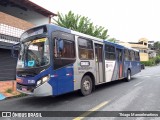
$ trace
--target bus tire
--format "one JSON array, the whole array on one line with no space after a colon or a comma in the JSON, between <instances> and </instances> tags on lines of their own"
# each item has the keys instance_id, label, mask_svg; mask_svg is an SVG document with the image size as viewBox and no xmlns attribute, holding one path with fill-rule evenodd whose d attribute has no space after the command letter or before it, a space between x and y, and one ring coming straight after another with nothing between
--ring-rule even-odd
<instances>
[{"instance_id":1,"label":"bus tire","mask_svg":"<svg viewBox=\"0 0 160 120\"><path fill-rule=\"evenodd\" d=\"M90 94L91 94L93 86L93 83L90 76L87 75L83 77L81 83L81 87L80 92L82 96L86 96Z\"/></svg>"},{"instance_id":2,"label":"bus tire","mask_svg":"<svg viewBox=\"0 0 160 120\"><path fill-rule=\"evenodd\" d=\"M127 72L126 82L129 82L131 79L131 70L128 69Z\"/></svg>"}]
</instances>

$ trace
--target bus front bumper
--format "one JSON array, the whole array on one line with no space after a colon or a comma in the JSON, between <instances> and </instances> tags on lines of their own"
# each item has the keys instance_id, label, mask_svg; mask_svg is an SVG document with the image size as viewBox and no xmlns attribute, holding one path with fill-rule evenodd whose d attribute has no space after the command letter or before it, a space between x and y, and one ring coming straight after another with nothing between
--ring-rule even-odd
<instances>
[{"instance_id":1,"label":"bus front bumper","mask_svg":"<svg viewBox=\"0 0 160 120\"><path fill-rule=\"evenodd\" d=\"M37 87L31 91L26 89L23 89L24 86L23 85L19 85L22 87L18 87L17 90L18 91L22 93L29 94L27 95L40 96L49 96L53 95L52 90L52 86L47 82L45 82L45 83ZM26 85L25 87L27 87Z\"/></svg>"}]
</instances>

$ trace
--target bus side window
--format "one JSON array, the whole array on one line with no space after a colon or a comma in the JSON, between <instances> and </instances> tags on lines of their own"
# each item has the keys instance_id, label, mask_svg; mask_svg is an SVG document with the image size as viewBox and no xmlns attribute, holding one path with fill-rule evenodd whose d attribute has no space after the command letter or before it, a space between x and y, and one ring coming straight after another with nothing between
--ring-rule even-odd
<instances>
[{"instance_id":1,"label":"bus side window","mask_svg":"<svg viewBox=\"0 0 160 120\"><path fill-rule=\"evenodd\" d=\"M120 50L119 53L119 61L122 61L122 52L121 51L123 50Z\"/></svg>"},{"instance_id":2,"label":"bus side window","mask_svg":"<svg viewBox=\"0 0 160 120\"><path fill-rule=\"evenodd\" d=\"M75 58L75 51L74 48L75 50L74 46L74 42L73 41L65 40L64 41L64 47L62 51L61 52L61 57L64 58Z\"/></svg>"},{"instance_id":3,"label":"bus side window","mask_svg":"<svg viewBox=\"0 0 160 120\"><path fill-rule=\"evenodd\" d=\"M129 58L129 60L132 60L132 55L131 50L128 50Z\"/></svg>"},{"instance_id":4,"label":"bus side window","mask_svg":"<svg viewBox=\"0 0 160 120\"><path fill-rule=\"evenodd\" d=\"M134 51L131 51L132 62L133 61L135 60L135 56Z\"/></svg>"},{"instance_id":5,"label":"bus side window","mask_svg":"<svg viewBox=\"0 0 160 120\"><path fill-rule=\"evenodd\" d=\"M135 59L136 55L135 57L135 53L136 52L132 51L132 61L135 61Z\"/></svg>"},{"instance_id":6,"label":"bus side window","mask_svg":"<svg viewBox=\"0 0 160 120\"><path fill-rule=\"evenodd\" d=\"M135 52L136 56L136 59L134 60L139 61L139 52Z\"/></svg>"},{"instance_id":7,"label":"bus side window","mask_svg":"<svg viewBox=\"0 0 160 120\"><path fill-rule=\"evenodd\" d=\"M58 57L57 52L57 40L58 40L55 36L54 39L54 47L53 45L54 50L53 51L54 57Z\"/></svg>"},{"instance_id":8,"label":"bus side window","mask_svg":"<svg viewBox=\"0 0 160 120\"><path fill-rule=\"evenodd\" d=\"M75 58L75 46L73 41L59 39L55 39L56 43L55 41L54 48L54 55L55 57L66 58ZM62 46L60 42L59 43L60 40L63 41L63 48Z\"/></svg>"},{"instance_id":9,"label":"bus side window","mask_svg":"<svg viewBox=\"0 0 160 120\"><path fill-rule=\"evenodd\" d=\"M139 52L137 52L137 61L141 60L140 59Z\"/></svg>"},{"instance_id":10,"label":"bus side window","mask_svg":"<svg viewBox=\"0 0 160 120\"><path fill-rule=\"evenodd\" d=\"M122 61L122 50L118 48L116 48L117 59L118 61Z\"/></svg>"},{"instance_id":11,"label":"bus side window","mask_svg":"<svg viewBox=\"0 0 160 120\"><path fill-rule=\"evenodd\" d=\"M108 60L115 60L116 59L115 54L115 47L111 45L107 45L106 43L105 48L105 59Z\"/></svg>"},{"instance_id":12,"label":"bus side window","mask_svg":"<svg viewBox=\"0 0 160 120\"><path fill-rule=\"evenodd\" d=\"M67 33L59 31L55 31L54 33L53 31L53 39L54 37L53 41L54 45L53 43L53 49L54 55L53 53L54 59L54 70L64 67L70 64L73 64L74 63L76 59L75 44L75 36L72 34Z\"/></svg>"},{"instance_id":13,"label":"bus side window","mask_svg":"<svg viewBox=\"0 0 160 120\"><path fill-rule=\"evenodd\" d=\"M128 61L129 59L129 54L127 49L125 49L125 60Z\"/></svg>"},{"instance_id":14,"label":"bus side window","mask_svg":"<svg viewBox=\"0 0 160 120\"><path fill-rule=\"evenodd\" d=\"M79 53L79 58L82 59L94 59L93 48L93 44L92 40L90 40L82 38L78 38Z\"/></svg>"}]
</instances>

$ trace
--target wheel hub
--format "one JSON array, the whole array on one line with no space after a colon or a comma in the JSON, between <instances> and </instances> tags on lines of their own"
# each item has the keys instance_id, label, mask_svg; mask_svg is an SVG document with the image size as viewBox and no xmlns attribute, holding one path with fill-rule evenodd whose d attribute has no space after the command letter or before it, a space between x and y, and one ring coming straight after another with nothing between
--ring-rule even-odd
<instances>
[{"instance_id":1,"label":"wheel hub","mask_svg":"<svg viewBox=\"0 0 160 120\"><path fill-rule=\"evenodd\" d=\"M83 84L83 86L86 91L90 89L90 82L87 80L85 80Z\"/></svg>"},{"instance_id":2,"label":"wheel hub","mask_svg":"<svg viewBox=\"0 0 160 120\"><path fill-rule=\"evenodd\" d=\"M130 72L128 75L128 78L130 81L131 77Z\"/></svg>"}]
</instances>

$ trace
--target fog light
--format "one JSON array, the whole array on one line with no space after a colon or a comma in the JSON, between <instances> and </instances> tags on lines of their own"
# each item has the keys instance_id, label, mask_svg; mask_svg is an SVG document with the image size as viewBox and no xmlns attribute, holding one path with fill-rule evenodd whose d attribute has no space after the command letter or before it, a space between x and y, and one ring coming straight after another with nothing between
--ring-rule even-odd
<instances>
[{"instance_id":1,"label":"fog light","mask_svg":"<svg viewBox=\"0 0 160 120\"><path fill-rule=\"evenodd\" d=\"M42 85L40 84L42 83L40 79L38 82L37 80L37 86Z\"/></svg>"}]
</instances>

